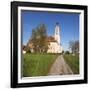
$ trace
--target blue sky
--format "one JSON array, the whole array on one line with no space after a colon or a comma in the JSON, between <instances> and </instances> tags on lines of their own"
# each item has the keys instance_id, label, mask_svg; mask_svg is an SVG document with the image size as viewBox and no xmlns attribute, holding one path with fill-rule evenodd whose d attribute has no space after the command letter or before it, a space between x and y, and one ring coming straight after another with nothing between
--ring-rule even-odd
<instances>
[{"instance_id":1,"label":"blue sky","mask_svg":"<svg viewBox=\"0 0 90 90\"><path fill-rule=\"evenodd\" d=\"M21 15L22 19L20 20L22 20L22 24L23 38L23 44L26 45L30 37L31 37L32 29L36 27L42 23L46 25L47 31L48 36L50 36L54 35L54 33L56 22L59 22L60 27L61 31L60 30L61 36L61 43L64 50L68 50L69 42L69 41L74 40L79 40L79 14L74 13L70 13L54 12L48 12L32 11L22 11Z\"/></svg>"}]
</instances>

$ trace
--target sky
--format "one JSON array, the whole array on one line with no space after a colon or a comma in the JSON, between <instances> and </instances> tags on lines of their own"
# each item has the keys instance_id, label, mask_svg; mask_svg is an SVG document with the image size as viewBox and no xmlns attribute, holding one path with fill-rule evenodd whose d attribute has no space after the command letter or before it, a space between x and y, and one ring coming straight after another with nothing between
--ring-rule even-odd
<instances>
[{"instance_id":1,"label":"sky","mask_svg":"<svg viewBox=\"0 0 90 90\"><path fill-rule=\"evenodd\" d=\"M47 12L43 11L45 12L35 11L25 11L25 10L21 12L21 18L22 16L21 20L22 24L22 28L23 36L22 34L23 38L23 44L26 45L31 36L32 30L33 29L37 27L38 25L42 24L42 23L46 25L47 32L48 36L53 36L55 31L55 26L58 21L60 28L61 42L62 46L65 51L68 50L69 44L70 41L75 40L79 40L79 14L77 13L72 13L56 12L49 12L45 11Z\"/></svg>"}]
</instances>

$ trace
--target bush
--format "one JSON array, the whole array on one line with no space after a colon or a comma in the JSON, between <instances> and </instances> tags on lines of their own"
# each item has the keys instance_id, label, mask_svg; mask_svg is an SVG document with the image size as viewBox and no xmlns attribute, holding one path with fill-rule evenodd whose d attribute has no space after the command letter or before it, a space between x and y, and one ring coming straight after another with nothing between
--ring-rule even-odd
<instances>
[{"instance_id":1,"label":"bush","mask_svg":"<svg viewBox=\"0 0 90 90\"><path fill-rule=\"evenodd\" d=\"M62 51L62 54L64 54L64 51Z\"/></svg>"},{"instance_id":2,"label":"bush","mask_svg":"<svg viewBox=\"0 0 90 90\"><path fill-rule=\"evenodd\" d=\"M65 54L70 54L70 52L68 51L66 51Z\"/></svg>"},{"instance_id":3,"label":"bush","mask_svg":"<svg viewBox=\"0 0 90 90\"><path fill-rule=\"evenodd\" d=\"M27 53L31 53L31 51L29 49L25 52Z\"/></svg>"}]
</instances>

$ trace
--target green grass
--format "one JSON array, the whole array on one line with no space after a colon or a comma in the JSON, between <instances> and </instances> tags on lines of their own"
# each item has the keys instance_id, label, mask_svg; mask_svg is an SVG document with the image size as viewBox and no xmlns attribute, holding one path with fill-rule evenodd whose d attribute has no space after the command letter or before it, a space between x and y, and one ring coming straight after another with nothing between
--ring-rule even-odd
<instances>
[{"instance_id":1,"label":"green grass","mask_svg":"<svg viewBox=\"0 0 90 90\"><path fill-rule=\"evenodd\" d=\"M43 76L47 75L47 74L49 71L51 66L57 57L59 55L53 54L24 54L23 57L23 70L22 68L23 72L23 77L28 77L32 76L30 77L35 76Z\"/></svg>"},{"instance_id":2,"label":"green grass","mask_svg":"<svg viewBox=\"0 0 90 90\"><path fill-rule=\"evenodd\" d=\"M65 54L64 57L67 63L71 68L74 74L79 74L79 54L76 54L75 56L71 54Z\"/></svg>"}]
</instances>

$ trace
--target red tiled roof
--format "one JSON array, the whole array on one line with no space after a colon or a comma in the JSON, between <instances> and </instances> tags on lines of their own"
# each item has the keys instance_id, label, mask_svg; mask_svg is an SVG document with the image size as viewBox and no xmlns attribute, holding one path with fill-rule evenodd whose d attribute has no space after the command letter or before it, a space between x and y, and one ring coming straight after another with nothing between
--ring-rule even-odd
<instances>
[{"instance_id":1,"label":"red tiled roof","mask_svg":"<svg viewBox=\"0 0 90 90\"><path fill-rule=\"evenodd\" d=\"M48 37L47 37L46 41L49 42L55 42L57 41L53 38L55 37L50 36Z\"/></svg>"}]
</instances>

